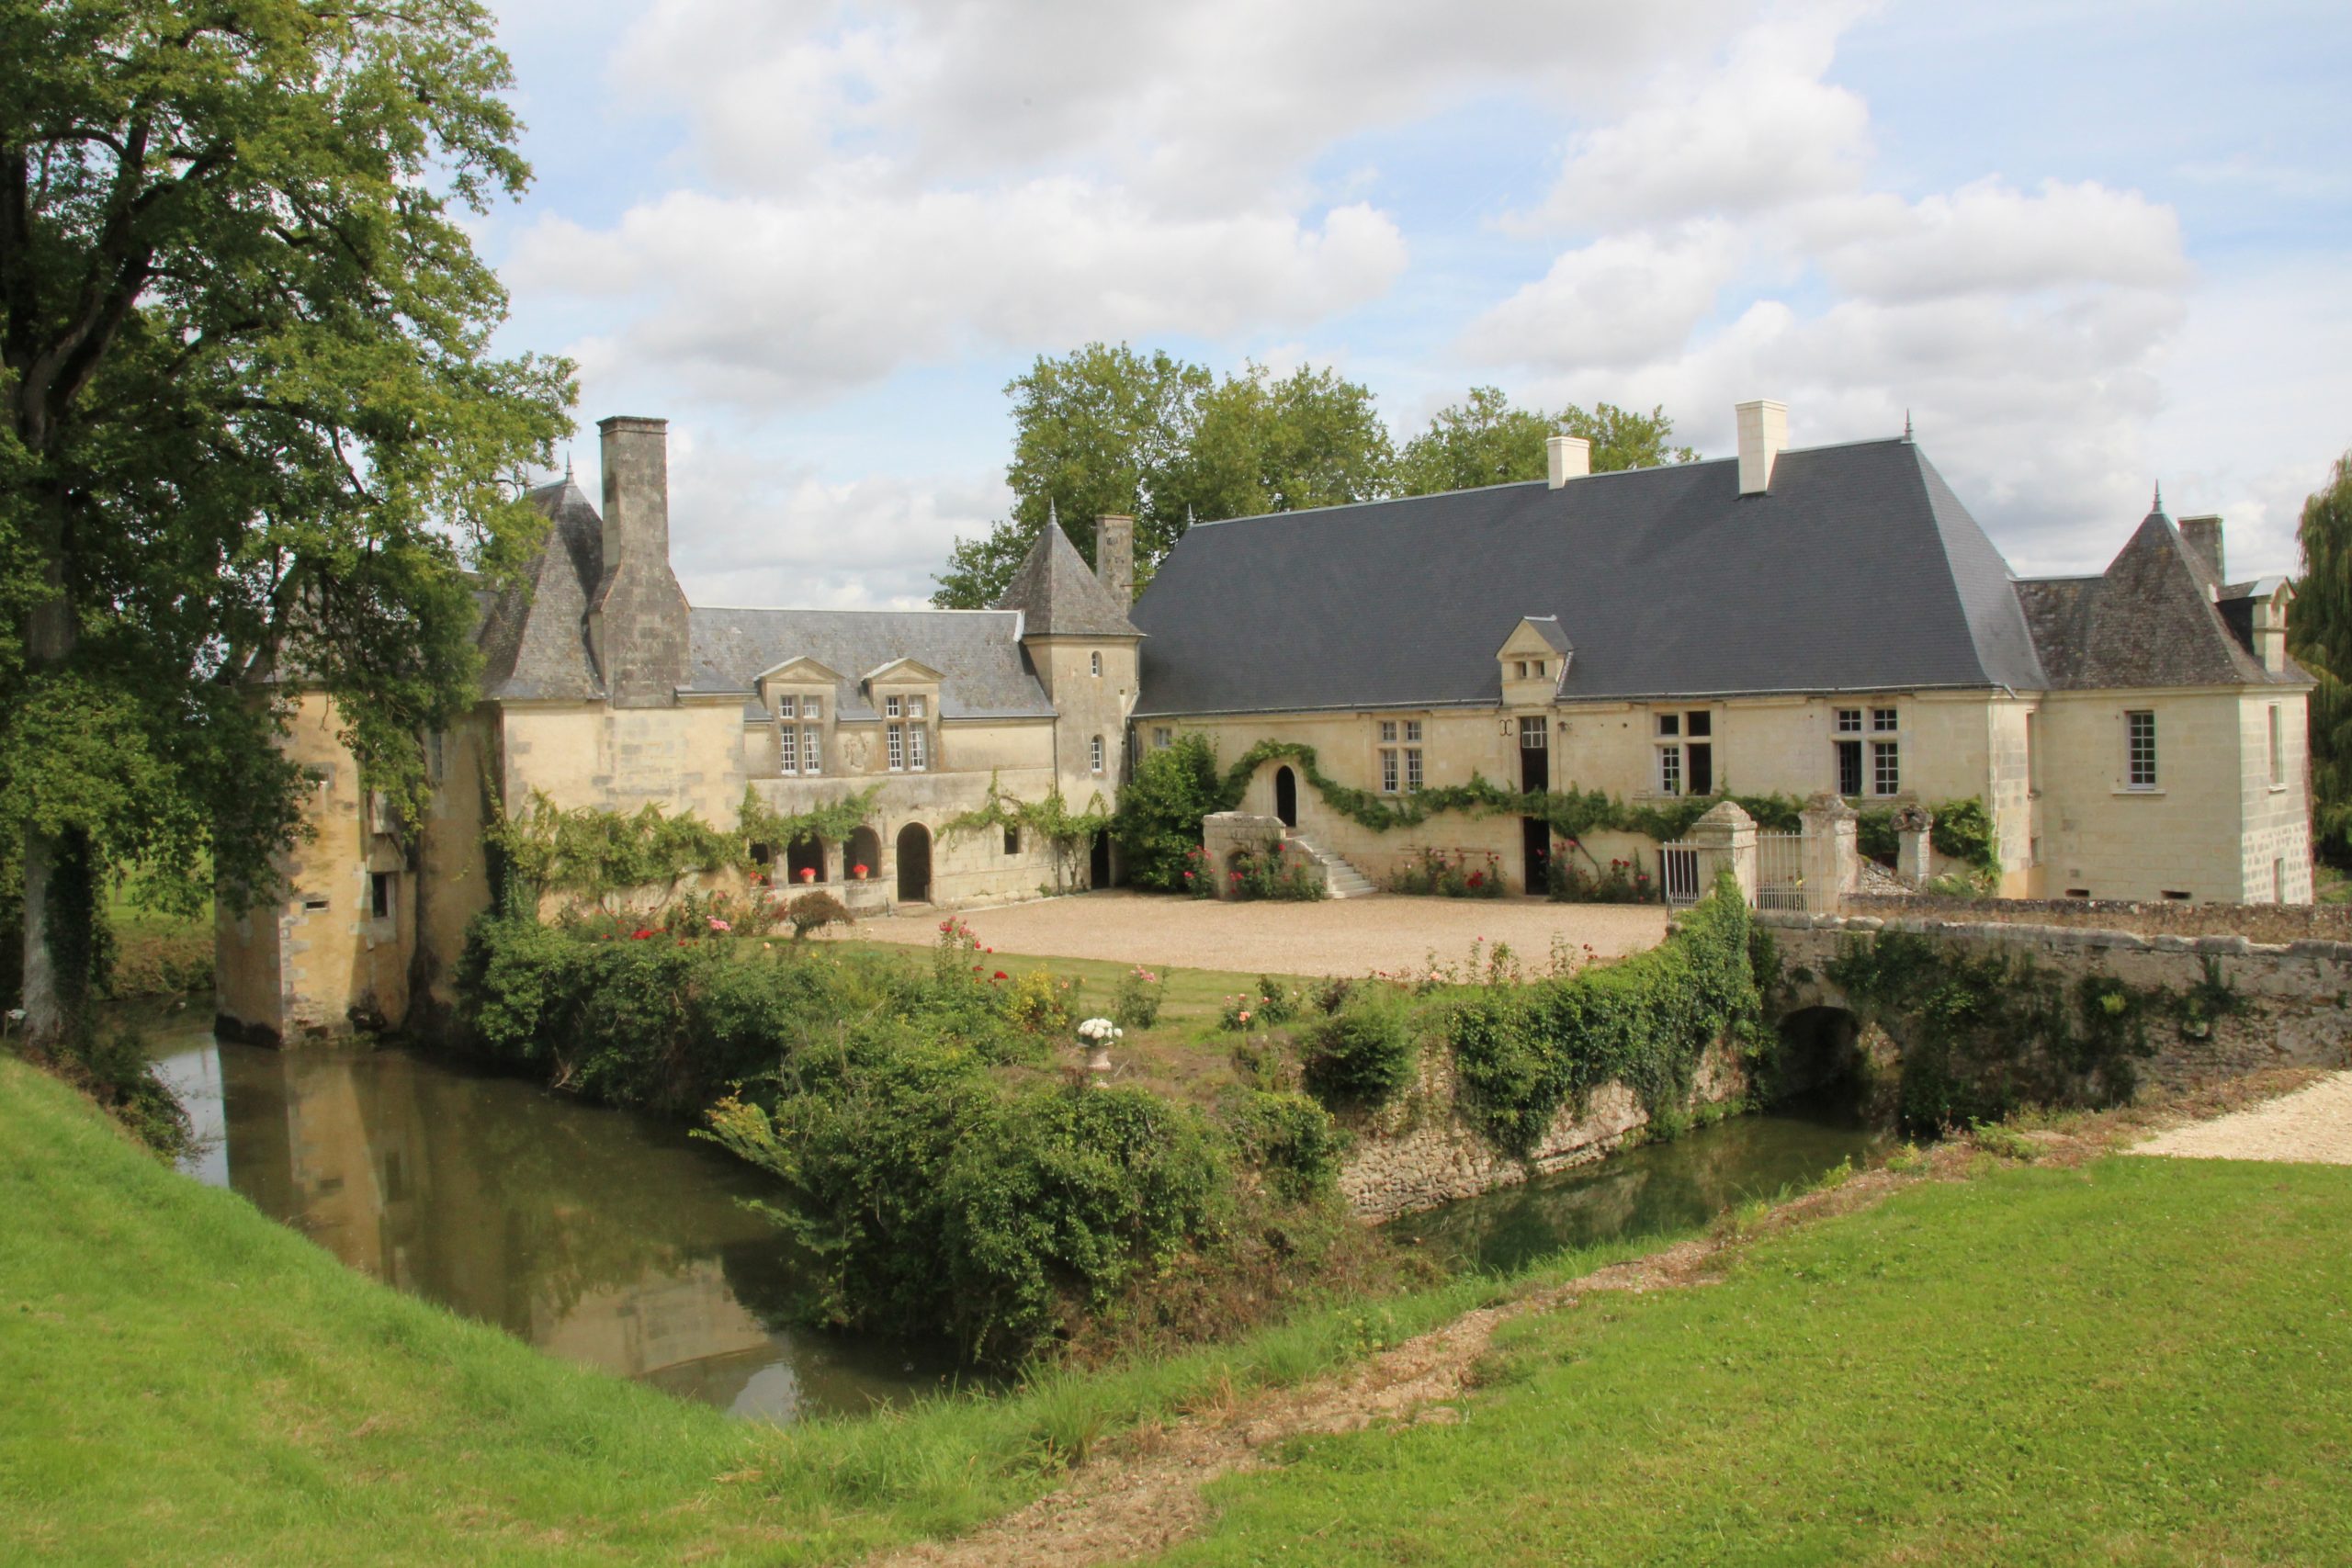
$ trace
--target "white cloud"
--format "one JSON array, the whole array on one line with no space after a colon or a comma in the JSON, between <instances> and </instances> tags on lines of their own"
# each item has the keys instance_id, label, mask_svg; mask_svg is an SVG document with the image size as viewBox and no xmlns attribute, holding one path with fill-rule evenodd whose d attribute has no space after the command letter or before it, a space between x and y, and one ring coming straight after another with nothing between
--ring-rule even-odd
<instances>
[{"instance_id":1,"label":"white cloud","mask_svg":"<svg viewBox=\"0 0 2352 1568\"><path fill-rule=\"evenodd\" d=\"M1361 203L1329 210L1314 227L1287 213L1262 211L1198 219L1158 218L1121 193L1059 177L997 192L927 191L901 200L854 189L797 199L676 192L629 211L613 230L597 233L550 217L519 243L508 271L523 288L608 298L628 321L608 352L666 369L704 398L757 404L804 403L886 376L903 366L979 347L1060 347L1086 338L1182 333L1211 335L1308 324L1380 295L1405 266L1405 243L1390 218ZM583 357L607 352L601 344L582 344Z\"/></svg>"},{"instance_id":2,"label":"white cloud","mask_svg":"<svg viewBox=\"0 0 2352 1568\"><path fill-rule=\"evenodd\" d=\"M1475 321L1464 333L1464 351L1483 362L1535 365L1563 369L1634 365L1679 351L1739 267L1741 247L1729 223L1704 220L1663 236L1642 232L1608 237L1559 255L1543 279L1532 282Z\"/></svg>"},{"instance_id":3,"label":"white cloud","mask_svg":"<svg viewBox=\"0 0 2352 1568\"><path fill-rule=\"evenodd\" d=\"M1589 231L1611 224L1663 221L1701 215L1754 213L1856 187L1870 149L1868 108L1856 94L1821 80L1853 7L1829 6L1801 14L1776 14L1740 37L1719 67L1698 74L1680 63L1663 72L1653 85L1651 100L1621 119L1584 130L1573 138L1557 182L1538 213L1514 227L1568 227Z\"/></svg>"},{"instance_id":4,"label":"white cloud","mask_svg":"<svg viewBox=\"0 0 2352 1568\"><path fill-rule=\"evenodd\" d=\"M2036 196L2024 195L1995 177L1906 205L1887 197L1852 204L1839 226L1844 231L1821 249L1818 259L1827 279L1846 293L1885 300L1915 299L1967 292L2027 292L2074 284L2105 284L2174 291L2188 279L2176 212L2134 192L2110 190L2095 183L2042 182ZM1818 213L1806 216L1817 227L1828 228Z\"/></svg>"}]
</instances>

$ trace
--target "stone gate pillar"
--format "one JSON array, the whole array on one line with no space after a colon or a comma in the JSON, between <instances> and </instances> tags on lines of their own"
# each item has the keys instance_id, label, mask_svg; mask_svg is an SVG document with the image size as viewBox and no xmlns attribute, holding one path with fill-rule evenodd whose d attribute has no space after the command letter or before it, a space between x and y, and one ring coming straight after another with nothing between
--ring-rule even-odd
<instances>
[{"instance_id":1,"label":"stone gate pillar","mask_svg":"<svg viewBox=\"0 0 2352 1568\"><path fill-rule=\"evenodd\" d=\"M1898 837L1897 874L1915 887L1927 879L1931 868L1931 831L1934 820L1933 815L1921 806L1910 805L1898 809L1894 816L1894 826Z\"/></svg>"},{"instance_id":2,"label":"stone gate pillar","mask_svg":"<svg viewBox=\"0 0 2352 1568\"><path fill-rule=\"evenodd\" d=\"M1809 913L1836 913L1845 897L1859 886L1858 813L1835 792L1823 791L1809 798L1800 815L1802 837L1801 864L1804 886L1804 906Z\"/></svg>"},{"instance_id":3,"label":"stone gate pillar","mask_svg":"<svg viewBox=\"0 0 2352 1568\"><path fill-rule=\"evenodd\" d=\"M1709 810L1686 832L1683 841L1697 850L1702 897L1711 890L1717 875L1723 869L1730 869L1746 901L1753 906L1758 886L1757 834L1754 819L1734 801L1725 800Z\"/></svg>"}]
</instances>

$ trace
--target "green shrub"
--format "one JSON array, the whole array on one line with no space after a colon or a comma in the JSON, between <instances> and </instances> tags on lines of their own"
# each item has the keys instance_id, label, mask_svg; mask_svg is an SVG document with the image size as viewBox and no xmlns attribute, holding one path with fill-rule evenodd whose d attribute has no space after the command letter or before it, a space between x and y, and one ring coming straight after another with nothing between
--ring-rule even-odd
<instances>
[{"instance_id":1,"label":"green shrub","mask_svg":"<svg viewBox=\"0 0 2352 1568\"><path fill-rule=\"evenodd\" d=\"M811 931L830 925L847 925L853 923L854 918L846 907L831 893L821 891L809 891L794 897L786 908L786 914L797 939L806 939Z\"/></svg>"},{"instance_id":2,"label":"green shrub","mask_svg":"<svg viewBox=\"0 0 2352 1568\"><path fill-rule=\"evenodd\" d=\"M1202 818L1227 807L1215 750L1204 737L1187 733L1165 748L1146 751L1136 763L1135 777L1121 788L1112 829L1128 880L1134 886L1167 891L1184 891L1187 872L1197 872L1196 863L1187 855L1202 844Z\"/></svg>"},{"instance_id":3,"label":"green shrub","mask_svg":"<svg viewBox=\"0 0 2352 1568\"><path fill-rule=\"evenodd\" d=\"M1305 1083L1324 1102L1376 1106L1387 1103L1413 1083L1419 1066L1419 1043L1408 1007L1390 987L1365 987L1336 1011L1319 1020L1307 1032L1303 1042Z\"/></svg>"},{"instance_id":4,"label":"green shrub","mask_svg":"<svg viewBox=\"0 0 2352 1568\"><path fill-rule=\"evenodd\" d=\"M1344 1135L1323 1106L1298 1093L1241 1089L1227 1092L1219 1111L1244 1163L1263 1172L1270 1189L1284 1202L1301 1203L1324 1200L1334 1192L1345 1143Z\"/></svg>"},{"instance_id":5,"label":"green shrub","mask_svg":"<svg viewBox=\"0 0 2352 1568\"><path fill-rule=\"evenodd\" d=\"M1144 1031L1154 1027L1163 1003L1166 988L1165 976L1137 964L1122 976L1114 992L1112 1015L1114 1021L1123 1029Z\"/></svg>"},{"instance_id":6,"label":"green shrub","mask_svg":"<svg viewBox=\"0 0 2352 1568\"><path fill-rule=\"evenodd\" d=\"M1702 1053L1718 1038L1751 1029L1763 1007L1749 964L1747 907L1726 877L1658 947L1602 966L1522 986L1487 987L1454 1006L1446 1024L1471 1115L1501 1147L1521 1154L1540 1140L1563 1104L1581 1104L1593 1089L1611 1081L1625 1083L1650 1112L1684 1103Z\"/></svg>"}]
</instances>

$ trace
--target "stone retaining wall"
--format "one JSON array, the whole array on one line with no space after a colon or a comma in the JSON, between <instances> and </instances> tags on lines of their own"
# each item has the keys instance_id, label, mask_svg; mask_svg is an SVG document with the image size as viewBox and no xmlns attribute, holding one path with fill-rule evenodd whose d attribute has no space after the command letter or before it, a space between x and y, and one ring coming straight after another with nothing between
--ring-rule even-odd
<instances>
[{"instance_id":1,"label":"stone retaining wall","mask_svg":"<svg viewBox=\"0 0 2352 1568\"><path fill-rule=\"evenodd\" d=\"M2091 926L1758 911L1755 920L1773 931L1786 973L1803 969L1815 977L1794 987L1797 1005L1843 1005L1825 972L1845 944L1892 931L1917 934L1960 950L1960 955L2021 954L2071 980L2098 974L2137 987L2184 993L2215 973L2253 1006L2248 1012L2214 1020L2205 1038L2189 1038L2177 1026L2154 1025L2149 1034L2157 1055L2140 1066L2147 1079L2175 1089L2277 1066L2352 1066L2352 942L2308 938L2266 944L2237 934L2150 933Z\"/></svg>"},{"instance_id":2,"label":"stone retaining wall","mask_svg":"<svg viewBox=\"0 0 2352 1568\"><path fill-rule=\"evenodd\" d=\"M2149 935L2239 935L2257 942L2289 942L2311 939L2352 942L2352 904L2301 905L2205 903L2165 901L2148 903L2077 899L1973 899L1926 895L1848 893L1838 902L1844 914L1894 919L1924 919L2101 929Z\"/></svg>"},{"instance_id":3,"label":"stone retaining wall","mask_svg":"<svg viewBox=\"0 0 2352 1568\"><path fill-rule=\"evenodd\" d=\"M1381 1111L1347 1122L1358 1139L1339 1176L1339 1187L1356 1217L1375 1223L1526 1181L1530 1177L1597 1160L1623 1145L1650 1119L1632 1091L1622 1084L1608 1084L1593 1091L1580 1114L1574 1106L1564 1106L1529 1159L1521 1160L1500 1152L1456 1110L1456 1077L1452 1053L1434 1043L1424 1052L1420 1078L1412 1092ZM1746 1093L1747 1080L1732 1050L1718 1043L1702 1061L1693 1093L1693 1103L1712 1103Z\"/></svg>"}]
</instances>

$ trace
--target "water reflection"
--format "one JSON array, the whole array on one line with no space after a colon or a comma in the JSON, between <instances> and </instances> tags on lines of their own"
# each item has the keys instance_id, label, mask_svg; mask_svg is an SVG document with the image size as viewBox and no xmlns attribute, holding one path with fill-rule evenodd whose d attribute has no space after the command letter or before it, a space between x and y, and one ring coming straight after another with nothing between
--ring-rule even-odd
<instances>
[{"instance_id":1,"label":"water reflection","mask_svg":"<svg viewBox=\"0 0 2352 1568\"><path fill-rule=\"evenodd\" d=\"M1860 1164L1884 1146L1887 1134L1838 1111L1823 1108L1737 1118L1670 1143L1657 1144L1393 1222L1385 1228L1399 1240L1419 1245L1453 1265L1509 1271L1566 1248L1696 1229L1738 1203L1809 1183L1845 1158Z\"/></svg>"},{"instance_id":2,"label":"water reflection","mask_svg":"<svg viewBox=\"0 0 2352 1568\"><path fill-rule=\"evenodd\" d=\"M776 1232L738 1201L760 1190L759 1175L662 1122L571 1101L510 1079L478 1077L403 1052L305 1049L282 1052L219 1043L200 1032L158 1043L158 1067L187 1103L201 1144L183 1168L208 1183L233 1188L271 1216L298 1227L351 1268L505 1329L548 1352L746 1415L785 1422L808 1413L859 1412L942 1382L944 1366L898 1348L789 1328L793 1258Z\"/></svg>"}]
</instances>

